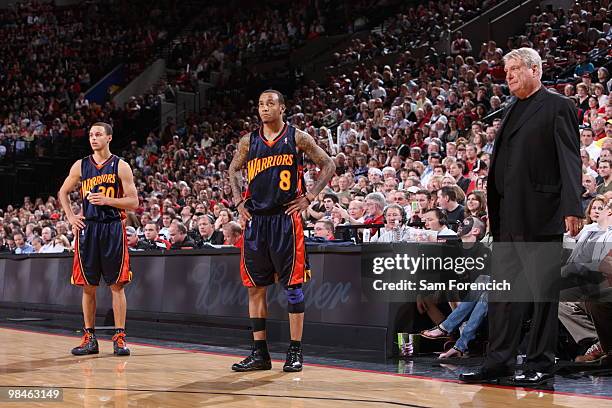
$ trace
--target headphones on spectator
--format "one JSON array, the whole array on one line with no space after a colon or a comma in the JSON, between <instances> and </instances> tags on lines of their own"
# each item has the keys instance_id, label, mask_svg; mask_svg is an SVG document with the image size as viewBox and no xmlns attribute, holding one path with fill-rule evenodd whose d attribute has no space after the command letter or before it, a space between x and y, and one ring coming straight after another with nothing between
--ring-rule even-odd
<instances>
[{"instance_id":1,"label":"headphones on spectator","mask_svg":"<svg viewBox=\"0 0 612 408\"><path fill-rule=\"evenodd\" d=\"M405 224L407 221L407 215L405 209L401 206L397 204L393 204L387 205L383 211L383 218L385 225L387 222L387 217L386 219L387 211L391 208L399 209L401 214L401 224Z\"/></svg>"}]
</instances>

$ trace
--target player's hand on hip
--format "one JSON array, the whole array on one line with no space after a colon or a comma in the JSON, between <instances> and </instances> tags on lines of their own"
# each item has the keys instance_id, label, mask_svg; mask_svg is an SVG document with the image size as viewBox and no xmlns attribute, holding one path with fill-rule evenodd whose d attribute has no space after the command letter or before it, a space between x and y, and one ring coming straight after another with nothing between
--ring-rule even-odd
<instances>
[{"instance_id":1,"label":"player's hand on hip","mask_svg":"<svg viewBox=\"0 0 612 408\"><path fill-rule=\"evenodd\" d=\"M578 217L574 216L566 216L565 219L566 231L573 237L577 235L580 231L582 228L582 219Z\"/></svg>"},{"instance_id":2,"label":"player's hand on hip","mask_svg":"<svg viewBox=\"0 0 612 408\"><path fill-rule=\"evenodd\" d=\"M245 220L249 221L253 218L252 217L249 211L245 207L245 202L243 202L239 204L237 208L239 213Z\"/></svg>"},{"instance_id":3,"label":"player's hand on hip","mask_svg":"<svg viewBox=\"0 0 612 408\"><path fill-rule=\"evenodd\" d=\"M82 229L85 228L85 217L81 215L76 215L72 216L68 216L68 221L72 228L77 230L77 232Z\"/></svg>"},{"instance_id":4,"label":"player's hand on hip","mask_svg":"<svg viewBox=\"0 0 612 408\"><path fill-rule=\"evenodd\" d=\"M300 212L308 208L310 204L308 200L304 195L298 197L286 204L287 208L288 209L284 212L289 215L290 215L296 212Z\"/></svg>"},{"instance_id":5,"label":"player's hand on hip","mask_svg":"<svg viewBox=\"0 0 612 408\"><path fill-rule=\"evenodd\" d=\"M100 206L107 205L108 203L108 199L104 194L100 193L89 193L87 197L86 197L88 201L92 204Z\"/></svg>"}]
</instances>

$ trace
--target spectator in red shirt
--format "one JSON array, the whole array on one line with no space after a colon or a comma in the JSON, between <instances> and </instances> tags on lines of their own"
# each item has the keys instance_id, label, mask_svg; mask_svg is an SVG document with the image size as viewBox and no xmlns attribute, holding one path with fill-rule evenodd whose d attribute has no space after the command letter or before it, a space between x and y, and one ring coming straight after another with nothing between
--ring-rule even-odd
<instances>
[{"instance_id":1,"label":"spectator in red shirt","mask_svg":"<svg viewBox=\"0 0 612 408\"><path fill-rule=\"evenodd\" d=\"M144 229L145 241L152 246L154 246L158 249L170 249L171 245L170 242L162 238L158 234L158 226L155 222L150 222L145 225Z\"/></svg>"},{"instance_id":2,"label":"spectator in red shirt","mask_svg":"<svg viewBox=\"0 0 612 408\"><path fill-rule=\"evenodd\" d=\"M242 248L243 244L242 228L237 222L231 221L223 225L223 233L225 241L224 240L224 245L231 245L237 248Z\"/></svg>"},{"instance_id":3,"label":"spectator in red shirt","mask_svg":"<svg viewBox=\"0 0 612 408\"><path fill-rule=\"evenodd\" d=\"M365 200L366 204L366 215L364 223L365 225L378 224L383 224L384 220L383 211L386 205L386 201L384 195L380 193L376 192L367 195ZM370 230L372 235L377 231L374 228Z\"/></svg>"},{"instance_id":4,"label":"spectator in red shirt","mask_svg":"<svg viewBox=\"0 0 612 408\"><path fill-rule=\"evenodd\" d=\"M316 222L314 229L314 236L317 237L322 238L326 240L335 240L334 233L334 226L331 220L324 219Z\"/></svg>"}]
</instances>

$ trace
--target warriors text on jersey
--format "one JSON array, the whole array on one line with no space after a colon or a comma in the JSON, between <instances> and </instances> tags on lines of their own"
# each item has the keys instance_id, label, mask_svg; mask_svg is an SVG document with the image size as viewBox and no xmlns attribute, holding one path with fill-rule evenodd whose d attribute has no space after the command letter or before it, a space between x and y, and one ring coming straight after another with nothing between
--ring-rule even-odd
<instances>
[{"instance_id":1,"label":"warriors text on jersey","mask_svg":"<svg viewBox=\"0 0 612 408\"><path fill-rule=\"evenodd\" d=\"M247 165L248 187L246 208L255 213L268 213L284 211L285 205L302 193L302 161L296 145L295 135L296 129L292 126L285 124L278 136L272 140L267 140L263 134L263 128L251 133Z\"/></svg>"},{"instance_id":2,"label":"warriors text on jersey","mask_svg":"<svg viewBox=\"0 0 612 408\"><path fill-rule=\"evenodd\" d=\"M90 192L95 193L101 193L108 197L115 198L120 198L123 196L120 179L118 174L119 158L113 154L103 164L97 164L91 155L81 160L81 196L83 204L83 214L86 220L90 221L105 222L116 221L122 219L122 211L114 207L93 205L87 200L87 196Z\"/></svg>"}]
</instances>

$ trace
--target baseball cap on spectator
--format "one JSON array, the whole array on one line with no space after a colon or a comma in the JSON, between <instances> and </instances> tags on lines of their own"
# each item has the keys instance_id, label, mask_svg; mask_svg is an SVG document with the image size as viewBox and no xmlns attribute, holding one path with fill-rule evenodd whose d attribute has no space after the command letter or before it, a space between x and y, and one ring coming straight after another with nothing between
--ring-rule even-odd
<instances>
[{"instance_id":1,"label":"baseball cap on spectator","mask_svg":"<svg viewBox=\"0 0 612 408\"><path fill-rule=\"evenodd\" d=\"M60 214L56 213L52 213L54 214L51 214L49 218L52 220L59 220L60 218Z\"/></svg>"},{"instance_id":2,"label":"baseball cap on spectator","mask_svg":"<svg viewBox=\"0 0 612 408\"><path fill-rule=\"evenodd\" d=\"M129 235L136 235L136 229L134 227L130 226L126 227L126 234Z\"/></svg>"},{"instance_id":3,"label":"baseball cap on spectator","mask_svg":"<svg viewBox=\"0 0 612 408\"><path fill-rule=\"evenodd\" d=\"M416 193L421 190L419 188L415 186L412 186L408 188L407 191L412 194L416 194Z\"/></svg>"},{"instance_id":4,"label":"baseball cap on spectator","mask_svg":"<svg viewBox=\"0 0 612 408\"><path fill-rule=\"evenodd\" d=\"M436 99L441 101L445 101L445 97L442 95L438 95Z\"/></svg>"},{"instance_id":5,"label":"baseball cap on spectator","mask_svg":"<svg viewBox=\"0 0 612 408\"><path fill-rule=\"evenodd\" d=\"M461 224L459 224L458 231L458 236L461 237L466 235L475 227L479 229L480 231L479 235L475 238L479 241L484 237L486 230L484 223L476 217L472 216L465 218Z\"/></svg>"}]
</instances>

